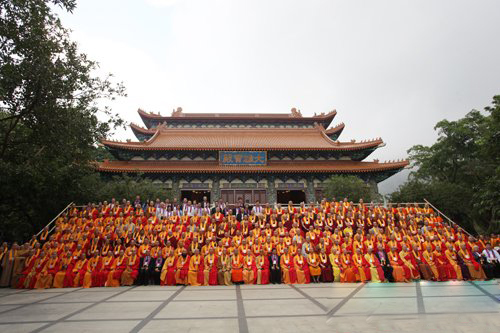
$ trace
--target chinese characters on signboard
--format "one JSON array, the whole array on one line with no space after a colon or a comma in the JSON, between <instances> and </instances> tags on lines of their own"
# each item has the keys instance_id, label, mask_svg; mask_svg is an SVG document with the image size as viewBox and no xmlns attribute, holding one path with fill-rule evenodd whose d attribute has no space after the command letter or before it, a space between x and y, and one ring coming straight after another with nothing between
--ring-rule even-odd
<instances>
[{"instance_id":1,"label":"chinese characters on signboard","mask_svg":"<svg viewBox=\"0 0 500 333\"><path fill-rule=\"evenodd\" d=\"M219 160L222 165L253 165L257 166L266 165L267 161L267 155L265 151L220 151L219 154Z\"/></svg>"}]
</instances>

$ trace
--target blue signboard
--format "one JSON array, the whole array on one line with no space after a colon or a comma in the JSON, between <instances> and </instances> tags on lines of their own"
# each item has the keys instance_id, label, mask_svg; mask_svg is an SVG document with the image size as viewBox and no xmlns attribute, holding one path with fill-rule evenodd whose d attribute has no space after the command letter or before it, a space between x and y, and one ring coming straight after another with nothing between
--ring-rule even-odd
<instances>
[{"instance_id":1,"label":"blue signboard","mask_svg":"<svg viewBox=\"0 0 500 333\"><path fill-rule=\"evenodd\" d=\"M219 162L223 165L252 165L259 166L266 165L267 161L267 155L265 151L219 151Z\"/></svg>"}]
</instances>

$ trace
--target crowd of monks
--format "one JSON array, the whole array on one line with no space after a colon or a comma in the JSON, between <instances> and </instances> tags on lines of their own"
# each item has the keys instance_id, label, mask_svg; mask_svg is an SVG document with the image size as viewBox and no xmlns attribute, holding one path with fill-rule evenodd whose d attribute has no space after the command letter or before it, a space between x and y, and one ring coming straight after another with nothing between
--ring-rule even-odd
<instances>
[{"instance_id":1,"label":"crowd of monks","mask_svg":"<svg viewBox=\"0 0 500 333\"><path fill-rule=\"evenodd\" d=\"M70 208L56 220L54 229L47 228L23 245L4 243L0 250L0 286L19 288L112 287L136 284L179 285L219 285L244 284L343 282L406 282L422 279L436 281L459 280L481 280L499 277L499 255L500 237L496 235L473 237L456 225L445 223L429 206L407 205L386 206L344 201L323 201L318 204L273 206L256 204L252 207L241 204L231 208L220 202L212 205L184 200L182 204L158 201L142 204L138 198L133 204L129 201L113 201Z\"/></svg>"}]
</instances>

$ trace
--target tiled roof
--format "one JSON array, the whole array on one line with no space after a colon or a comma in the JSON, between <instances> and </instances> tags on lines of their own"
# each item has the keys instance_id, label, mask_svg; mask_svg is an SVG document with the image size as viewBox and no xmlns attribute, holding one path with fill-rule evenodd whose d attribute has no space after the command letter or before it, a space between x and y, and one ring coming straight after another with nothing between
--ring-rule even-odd
<instances>
[{"instance_id":1,"label":"tiled roof","mask_svg":"<svg viewBox=\"0 0 500 333\"><path fill-rule=\"evenodd\" d=\"M264 166L232 166L220 165L218 161L107 161L107 160L98 164L98 170L102 172L134 172L157 173L240 173L244 172L249 173L295 173L359 173L374 172L390 170L398 170L405 167L409 164L408 160L379 163L378 161L370 162L344 161L268 161L268 165Z\"/></svg>"},{"instance_id":2,"label":"tiled roof","mask_svg":"<svg viewBox=\"0 0 500 333\"><path fill-rule=\"evenodd\" d=\"M326 133L324 134L331 135L340 132L342 132L345 127L345 124L343 123L341 123L324 131Z\"/></svg>"},{"instance_id":3,"label":"tiled roof","mask_svg":"<svg viewBox=\"0 0 500 333\"><path fill-rule=\"evenodd\" d=\"M161 125L157 131L149 140L142 142L121 142L105 140L101 143L111 148L131 150L323 150L346 151L358 150L376 147L384 143L380 138L368 141L356 142L342 142L332 141L327 135L322 127L289 129L285 128L167 128Z\"/></svg>"}]
</instances>

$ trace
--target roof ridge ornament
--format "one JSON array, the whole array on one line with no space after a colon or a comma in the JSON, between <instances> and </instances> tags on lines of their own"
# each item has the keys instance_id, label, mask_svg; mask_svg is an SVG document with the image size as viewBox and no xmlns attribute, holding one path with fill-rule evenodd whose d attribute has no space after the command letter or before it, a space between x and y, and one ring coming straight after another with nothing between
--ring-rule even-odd
<instances>
[{"instance_id":1,"label":"roof ridge ornament","mask_svg":"<svg viewBox=\"0 0 500 333\"><path fill-rule=\"evenodd\" d=\"M164 120L164 122L160 124L157 126L157 130L161 132L165 132L167 129L167 124Z\"/></svg>"},{"instance_id":2,"label":"roof ridge ornament","mask_svg":"<svg viewBox=\"0 0 500 333\"><path fill-rule=\"evenodd\" d=\"M183 108L179 107L175 110L174 108L171 115L173 117L179 117L183 116L182 109Z\"/></svg>"},{"instance_id":3,"label":"roof ridge ornament","mask_svg":"<svg viewBox=\"0 0 500 333\"><path fill-rule=\"evenodd\" d=\"M291 117L300 118L302 118L302 115L300 110L297 110L294 106L291 110Z\"/></svg>"}]
</instances>

